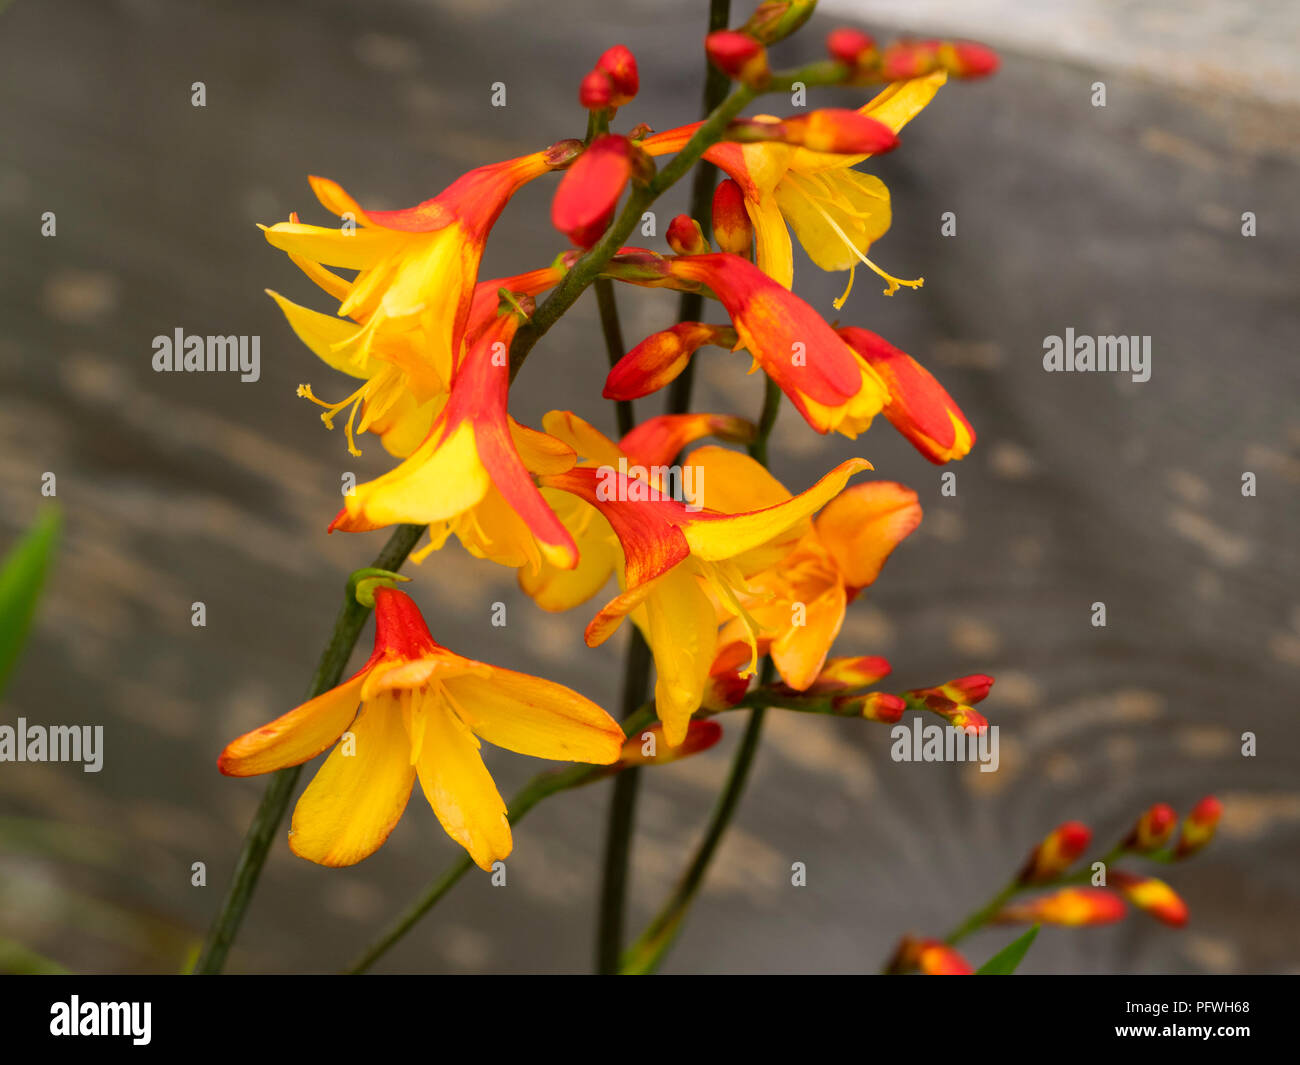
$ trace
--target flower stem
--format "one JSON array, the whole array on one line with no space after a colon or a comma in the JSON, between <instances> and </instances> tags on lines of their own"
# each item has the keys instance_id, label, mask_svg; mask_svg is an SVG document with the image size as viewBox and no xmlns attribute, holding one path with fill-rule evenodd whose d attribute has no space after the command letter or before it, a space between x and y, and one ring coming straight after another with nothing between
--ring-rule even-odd
<instances>
[{"instance_id":1,"label":"flower stem","mask_svg":"<svg viewBox=\"0 0 1300 1065\"><path fill-rule=\"evenodd\" d=\"M599 312L609 363L612 369L626 352L612 281L607 278L597 278L594 283ZM621 437L631 431L635 422L633 406L631 400L618 400L615 405L618 430Z\"/></svg>"},{"instance_id":2,"label":"flower stem","mask_svg":"<svg viewBox=\"0 0 1300 1065\"><path fill-rule=\"evenodd\" d=\"M221 972L250 902L273 841L294 791L302 767L296 766L273 774L243 842L230 887L209 932L193 970L194 974L215 974ZM336 686L340 679L370 611L349 592L336 618L331 637L321 657L308 694L310 699ZM394 572L400 567L425 531L423 525L402 525L397 527L372 565L378 569Z\"/></svg>"}]
</instances>

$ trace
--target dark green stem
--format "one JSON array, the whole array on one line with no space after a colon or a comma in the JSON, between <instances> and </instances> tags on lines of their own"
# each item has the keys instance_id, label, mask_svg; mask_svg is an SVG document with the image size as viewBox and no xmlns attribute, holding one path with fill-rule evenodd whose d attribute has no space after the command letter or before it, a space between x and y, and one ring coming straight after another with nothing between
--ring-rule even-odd
<instances>
[{"instance_id":1,"label":"dark green stem","mask_svg":"<svg viewBox=\"0 0 1300 1065\"><path fill-rule=\"evenodd\" d=\"M194 974L215 974L221 972L253 894L273 841L294 791L302 767L292 767L273 774L255 814L237 860L233 879L193 970ZM338 685L370 610L359 603L350 588L336 618L330 641L322 654L307 697L312 698ZM376 569L393 572L400 567L425 531L422 525L402 525L397 527L372 565Z\"/></svg>"},{"instance_id":2,"label":"dark green stem","mask_svg":"<svg viewBox=\"0 0 1300 1065\"><path fill-rule=\"evenodd\" d=\"M612 368L626 353L612 281L607 278L597 278L594 283L601 324L609 363ZM620 400L615 403L618 429L620 437L631 431L635 421L632 401Z\"/></svg>"}]
</instances>

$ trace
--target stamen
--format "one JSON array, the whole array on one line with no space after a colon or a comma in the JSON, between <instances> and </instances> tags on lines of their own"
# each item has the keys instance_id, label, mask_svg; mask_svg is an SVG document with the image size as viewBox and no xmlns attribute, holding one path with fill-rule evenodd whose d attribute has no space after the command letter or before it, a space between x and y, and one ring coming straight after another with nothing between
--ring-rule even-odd
<instances>
[{"instance_id":1,"label":"stamen","mask_svg":"<svg viewBox=\"0 0 1300 1065\"><path fill-rule=\"evenodd\" d=\"M368 381L355 392L336 404L328 403L315 396L309 384L299 384L296 394L326 409L320 418L326 427L332 430L334 426L333 421L338 412L344 407L351 403L351 409L345 431L349 453L359 457L361 453L355 446L353 426L356 416L358 407L362 404L371 385Z\"/></svg>"},{"instance_id":2,"label":"stamen","mask_svg":"<svg viewBox=\"0 0 1300 1065\"><path fill-rule=\"evenodd\" d=\"M748 667L739 674L743 679L754 676L758 669L758 651L757 640L760 629L759 624L744 608L730 583L720 571L717 563L710 563L697 560L707 582L720 596L731 613L742 621L751 650L751 659Z\"/></svg>"},{"instance_id":3,"label":"stamen","mask_svg":"<svg viewBox=\"0 0 1300 1065\"><path fill-rule=\"evenodd\" d=\"M815 209L821 214L828 224L858 259L887 282L888 286L883 295L892 296L900 287L919 288L924 285L924 278L906 280L897 278L882 269L861 252L825 209L814 200L810 200ZM837 310L841 309L851 290L853 282L853 269L851 268L849 285L842 296L833 303Z\"/></svg>"}]
</instances>

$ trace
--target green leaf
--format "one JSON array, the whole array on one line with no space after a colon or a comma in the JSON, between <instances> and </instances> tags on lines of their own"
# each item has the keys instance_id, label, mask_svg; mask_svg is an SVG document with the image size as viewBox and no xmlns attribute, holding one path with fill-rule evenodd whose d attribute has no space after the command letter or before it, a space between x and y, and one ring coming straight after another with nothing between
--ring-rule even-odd
<instances>
[{"instance_id":1,"label":"green leaf","mask_svg":"<svg viewBox=\"0 0 1300 1065\"><path fill-rule=\"evenodd\" d=\"M996 954L977 970L976 975L1009 975L1013 973L1025 956L1039 931L1039 925L1035 924L1026 932Z\"/></svg>"},{"instance_id":2,"label":"green leaf","mask_svg":"<svg viewBox=\"0 0 1300 1065\"><path fill-rule=\"evenodd\" d=\"M4 686L22 649L34 615L37 602L59 532L61 520L58 510L50 509L45 512L5 558L0 570L0 690Z\"/></svg>"}]
</instances>

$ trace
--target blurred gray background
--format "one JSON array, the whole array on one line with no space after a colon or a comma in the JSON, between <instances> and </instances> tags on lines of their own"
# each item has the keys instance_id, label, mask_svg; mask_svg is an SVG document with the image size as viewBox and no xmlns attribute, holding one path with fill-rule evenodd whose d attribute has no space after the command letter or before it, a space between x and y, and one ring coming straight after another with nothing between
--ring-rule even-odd
<instances>
[{"instance_id":1,"label":"blurred gray background","mask_svg":"<svg viewBox=\"0 0 1300 1065\"><path fill-rule=\"evenodd\" d=\"M1045 931L1024 965L1029 972L1294 971L1300 958L1296 691L1300 680L1300 597L1295 586L1300 444L1296 358L1300 153L1294 5L1201 3L840 3L777 53L781 65L815 57L829 28L851 16L878 33L951 31L1002 46L1005 66L992 81L947 86L891 155L868 164L894 191L895 223L872 257L926 287L885 299L864 271L840 319L879 331L934 369L980 434L951 499L939 496L939 475L883 422L856 443L815 437L786 406L774 437L775 472L796 490L853 453L921 493L926 519L846 622L837 650L889 656L898 690L982 670L999 679L983 709L1002 730L1002 770L891 763L887 731L865 723L772 714L750 789L667 971L873 972L904 930L937 936L998 887L1038 838L1067 817L1090 822L1105 846L1149 803L1221 795L1228 810L1213 848L1165 876L1191 905L1190 927L1174 932L1138 914L1110 929ZM466 169L583 133L575 86L605 46L625 42L640 60L642 95L618 119L666 128L697 116L704 1L246 2L19 0L0 14L1 307L0 544L7 547L39 510L41 473L56 472L67 532L29 650L0 707L0 722L103 723L107 758L98 776L67 765L0 765L0 934L80 971L176 971L216 910L263 781L221 778L214 761L225 742L300 702L350 570L371 560L385 534L324 536L345 469L372 476L388 464L376 442L355 462L293 389L308 379L326 396L344 389L295 339L262 288L324 308L312 287L254 228L298 212L325 223L305 175L330 175L369 206L405 206L433 195ZM588 968L607 783L547 801L520 828L505 890L475 872L380 965L384 971L579 971ZM336 969L458 852L417 793L389 844L358 868L325 871L293 857L279 837L230 967L247 971ZM470 559L454 544L421 566L414 590L437 636L459 651L552 677L613 708L621 663L580 636L592 608L548 617L516 592L512 572ZM709 754L645 775L634 861L633 924L639 927L674 881L707 815L741 722L723 718L727 737ZM521 418L572 407L612 432L594 304L588 297L534 351L512 399ZM152 373L152 337L176 330L262 335L261 381ZM1152 380L1042 372L1042 338L1065 331L1152 335ZM563 247L546 214L554 181L538 180L507 209L488 249L484 277L543 265ZM703 355L696 401L704 409L756 412L760 394L744 357ZM629 343L671 322L676 301L666 293L619 291ZM827 315L844 281L798 260L795 287ZM493 751L488 761L506 795L540 763ZM977 964L1011 937L1002 929L969 941ZM855 106L862 93L841 91L812 101ZM491 82L507 83L508 107L489 107ZM794 860L808 864L808 887L788 886ZM661 228L685 202L685 191L661 204ZM207 862L208 887L191 887L191 862ZM1107 603L1107 628L1089 625L1091 603ZM191 602L207 604L207 628L190 626ZM1244 730L1258 735L1258 757L1239 755ZM40 236L42 212L57 213L57 238ZM508 603L508 627L489 624L495 600ZM1258 497L1240 495L1242 472L1258 475ZM958 217L957 237L939 236L944 211ZM1093 82L1106 82L1107 107L1090 106ZM206 83L207 107L191 107L192 82ZM1257 215L1258 236L1241 236L1242 212Z\"/></svg>"}]
</instances>

